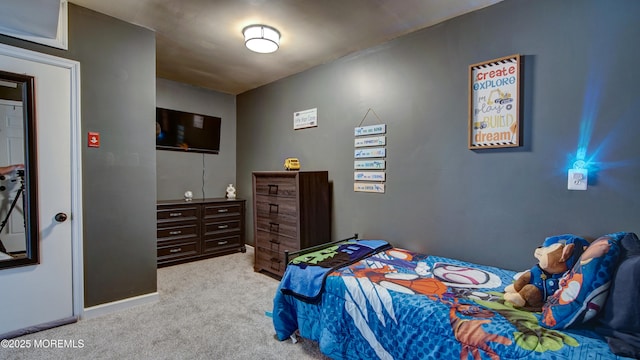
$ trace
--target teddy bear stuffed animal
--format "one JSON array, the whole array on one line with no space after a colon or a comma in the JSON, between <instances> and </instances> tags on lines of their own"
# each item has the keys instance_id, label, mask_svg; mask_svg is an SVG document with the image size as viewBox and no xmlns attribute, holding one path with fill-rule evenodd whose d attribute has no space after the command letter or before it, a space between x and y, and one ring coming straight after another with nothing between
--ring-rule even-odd
<instances>
[{"instance_id":1,"label":"teddy bear stuffed animal","mask_svg":"<svg viewBox=\"0 0 640 360\"><path fill-rule=\"evenodd\" d=\"M558 282L567 270L571 269L584 250L588 245L588 241L573 235L561 235L547 238L543 244L534 251L534 256L539 263L523 273L510 285L506 287L504 297L505 301L512 304L516 307L537 311L541 309L547 297L553 294L559 287Z\"/></svg>"}]
</instances>

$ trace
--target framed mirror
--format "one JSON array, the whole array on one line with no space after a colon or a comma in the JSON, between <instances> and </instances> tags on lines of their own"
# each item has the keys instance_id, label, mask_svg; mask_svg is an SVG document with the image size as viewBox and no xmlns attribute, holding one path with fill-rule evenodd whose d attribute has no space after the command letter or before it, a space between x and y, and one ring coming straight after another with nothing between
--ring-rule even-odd
<instances>
[{"instance_id":1,"label":"framed mirror","mask_svg":"<svg viewBox=\"0 0 640 360\"><path fill-rule=\"evenodd\" d=\"M30 265L39 263L39 238L37 200L36 122L34 89L35 85L34 77L28 75L11 73L0 70L0 235L0 270L20 266Z\"/></svg>"}]
</instances>

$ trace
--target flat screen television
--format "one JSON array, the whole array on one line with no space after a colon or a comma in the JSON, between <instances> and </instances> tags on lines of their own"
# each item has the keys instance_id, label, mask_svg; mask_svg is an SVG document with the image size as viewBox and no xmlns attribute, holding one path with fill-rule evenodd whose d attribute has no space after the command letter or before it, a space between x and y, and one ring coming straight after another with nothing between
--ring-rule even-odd
<instances>
[{"instance_id":1,"label":"flat screen television","mask_svg":"<svg viewBox=\"0 0 640 360\"><path fill-rule=\"evenodd\" d=\"M165 150L181 151L203 153L218 154L220 149L220 140L221 118L217 117L186 112L161 108L156 108L156 149Z\"/></svg>"}]
</instances>

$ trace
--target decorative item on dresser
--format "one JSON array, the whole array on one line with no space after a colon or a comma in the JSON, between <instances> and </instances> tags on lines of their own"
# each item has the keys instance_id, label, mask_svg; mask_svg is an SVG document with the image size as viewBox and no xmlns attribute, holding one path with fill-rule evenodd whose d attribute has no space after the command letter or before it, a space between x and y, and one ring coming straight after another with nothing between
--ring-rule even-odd
<instances>
[{"instance_id":1,"label":"decorative item on dresser","mask_svg":"<svg viewBox=\"0 0 640 360\"><path fill-rule=\"evenodd\" d=\"M331 206L328 176L328 171L275 171L273 172L253 172L253 208L255 257L254 270L258 272L263 271L279 277L283 275L286 266L284 250L293 251L331 241Z\"/></svg>"},{"instance_id":2,"label":"decorative item on dresser","mask_svg":"<svg viewBox=\"0 0 640 360\"><path fill-rule=\"evenodd\" d=\"M183 200L165 200L157 202L157 249L158 267L198 260L240 251L246 252L244 233L245 213L245 200L237 199L212 198L210 199L197 199L187 202Z\"/></svg>"}]
</instances>

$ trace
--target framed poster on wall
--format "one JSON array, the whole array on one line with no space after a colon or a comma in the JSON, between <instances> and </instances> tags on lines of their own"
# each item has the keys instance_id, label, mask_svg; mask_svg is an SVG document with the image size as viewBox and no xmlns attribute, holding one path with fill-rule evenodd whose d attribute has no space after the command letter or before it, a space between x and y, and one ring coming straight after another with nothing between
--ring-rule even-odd
<instances>
[{"instance_id":1,"label":"framed poster on wall","mask_svg":"<svg viewBox=\"0 0 640 360\"><path fill-rule=\"evenodd\" d=\"M469 104L468 145L469 149L479 149L509 147L515 147L520 146L520 118L519 114L520 76L520 55L518 54L475 64L469 66L469 81L470 85Z\"/></svg>"}]
</instances>

